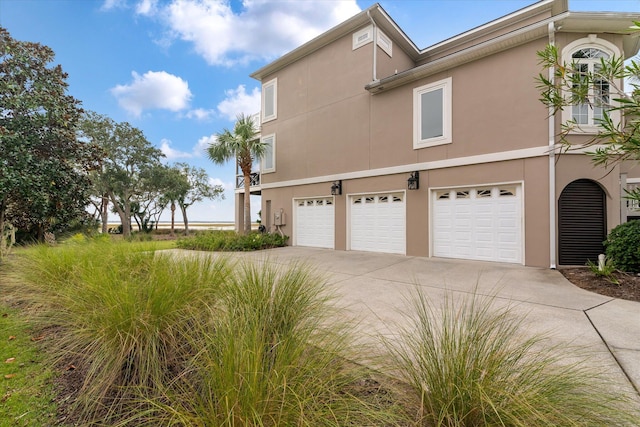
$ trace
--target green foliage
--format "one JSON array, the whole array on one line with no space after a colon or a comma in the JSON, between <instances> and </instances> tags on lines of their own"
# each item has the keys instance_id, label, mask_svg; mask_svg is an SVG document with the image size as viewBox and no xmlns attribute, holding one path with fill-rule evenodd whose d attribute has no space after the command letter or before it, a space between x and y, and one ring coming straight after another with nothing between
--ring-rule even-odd
<instances>
[{"instance_id":1,"label":"green foliage","mask_svg":"<svg viewBox=\"0 0 640 427\"><path fill-rule=\"evenodd\" d=\"M21 270L26 283L23 293L39 297L42 315L37 320L45 325L61 326L65 332L60 339L53 342L51 350L57 357L69 361L87 372L78 402L84 419L88 421L97 416L107 419L113 415L117 416L140 393L151 397L160 385L170 383L176 373L184 369L185 357L195 351L185 343L184 338L192 329L195 320L215 307L216 295L222 283L228 276L228 267L224 260L214 261L210 258L185 258L178 260L155 253L151 244L133 246L125 242L116 244L104 241L72 242L53 248L42 246L33 247L23 253L21 259Z\"/></svg>"},{"instance_id":2,"label":"green foliage","mask_svg":"<svg viewBox=\"0 0 640 427\"><path fill-rule=\"evenodd\" d=\"M57 410L53 402L54 394L51 380L53 376L51 369L42 365L43 355L40 351L36 342L30 340L34 332L28 323L19 316L19 312L0 303L0 425L50 425Z\"/></svg>"},{"instance_id":3,"label":"green foliage","mask_svg":"<svg viewBox=\"0 0 640 427\"><path fill-rule=\"evenodd\" d=\"M612 230L604 243L607 258L612 260L616 268L622 271L636 273L640 272L640 221L633 220L619 225Z\"/></svg>"},{"instance_id":4,"label":"green foliage","mask_svg":"<svg viewBox=\"0 0 640 427\"><path fill-rule=\"evenodd\" d=\"M158 406L154 417L145 416L149 421L147 425L239 426L293 426L382 425L385 413L368 406L347 391L361 370L343 358L348 354L349 335L336 321L336 311L331 305L324 280L299 264L285 270L266 264L246 264L237 269L222 293L223 312L209 320L203 318L191 336L193 347L201 350L194 356L192 372L178 379L166 393L166 402Z\"/></svg>"},{"instance_id":5,"label":"green foliage","mask_svg":"<svg viewBox=\"0 0 640 427\"><path fill-rule=\"evenodd\" d=\"M567 365L559 362L568 353L566 348L550 349L543 344L543 337L536 336L525 338L521 327L524 319L514 318L509 308L493 309L493 299L474 296L457 303L448 296L440 308L434 307L420 290L412 300L415 312L409 326L401 328L400 345L387 340L388 347L403 378L413 386L416 397L421 401L418 425L455 427L476 426L628 426L637 425L638 419L634 401L616 393L604 375L586 368L581 364Z\"/></svg>"},{"instance_id":6,"label":"green foliage","mask_svg":"<svg viewBox=\"0 0 640 427\"><path fill-rule=\"evenodd\" d=\"M605 278L609 282L613 284L619 284L618 280L614 274L617 270L614 264L612 259L607 257L605 260L604 265L600 266L599 263L595 263L591 260L587 260L587 265L591 272L596 276Z\"/></svg>"},{"instance_id":7,"label":"green foliage","mask_svg":"<svg viewBox=\"0 0 640 427\"><path fill-rule=\"evenodd\" d=\"M203 200L208 199L214 200L219 199L224 199L224 187L220 185L214 185L210 184L208 175L204 169L191 166L185 163L176 163L173 167L169 168L169 176L173 177L170 185L165 193L165 197L172 202L177 203L181 210L185 228L185 233L188 234L188 228L187 209L192 205Z\"/></svg>"},{"instance_id":8,"label":"green foliage","mask_svg":"<svg viewBox=\"0 0 640 427\"><path fill-rule=\"evenodd\" d=\"M214 251L252 251L280 247L285 246L289 236L284 236L277 233L259 233L253 232L247 235L240 235L233 231L212 231L185 238L179 239L176 244L178 248L195 250Z\"/></svg>"},{"instance_id":9,"label":"green foliage","mask_svg":"<svg viewBox=\"0 0 640 427\"><path fill-rule=\"evenodd\" d=\"M245 195L250 194L250 177L254 159L261 159L267 150L267 145L258 137L259 133L259 126L251 115L240 114L237 118L233 131L226 129L216 135L217 141L209 146L207 150L208 157L216 164L223 164L230 160L235 160L243 174ZM250 197L244 197L244 234L250 234L251 232Z\"/></svg>"},{"instance_id":10,"label":"green foliage","mask_svg":"<svg viewBox=\"0 0 640 427\"><path fill-rule=\"evenodd\" d=\"M601 105L604 117L595 120L599 127L597 133L586 141L580 139L580 147L598 145L590 154L596 165L610 166L626 160L636 161L640 160L640 64L634 60L626 62L620 57L602 58L593 73L580 68L577 63L562 63L557 47L549 44L545 49L536 53L545 71L553 70L553 77L541 73L536 79L541 96L540 101L557 112L576 104L587 104L589 109ZM562 124L560 139L565 150L570 150L572 146L568 136L573 132L582 130L576 121L570 120ZM608 82L608 95L604 99L598 95L599 91L594 89L604 81ZM612 118L613 114L620 114L622 126ZM628 85L627 89L622 86L623 79Z\"/></svg>"},{"instance_id":11,"label":"green foliage","mask_svg":"<svg viewBox=\"0 0 640 427\"><path fill-rule=\"evenodd\" d=\"M123 236L128 237L130 233L132 209L132 204L141 202L148 199L149 194L156 191L153 177L156 171L160 166L160 159L164 154L150 143L141 130L134 127L126 122L117 123L108 117L91 112L84 115L79 125L81 138L91 144L100 148L103 154L99 167L93 171L94 191L94 196L105 196L109 198L120 218L123 229Z\"/></svg>"},{"instance_id":12,"label":"green foliage","mask_svg":"<svg viewBox=\"0 0 640 427\"><path fill-rule=\"evenodd\" d=\"M95 147L78 141L75 132L81 111L80 102L67 93L67 75L60 66L49 66L54 59L54 52L48 47L35 43L16 41L5 29L0 27L0 230L5 219L22 231L42 240L45 232L56 232L67 229L68 224L88 216L85 208L88 203L90 183L88 173L96 164L99 154Z\"/></svg>"},{"instance_id":13,"label":"green foliage","mask_svg":"<svg viewBox=\"0 0 640 427\"><path fill-rule=\"evenodd\" d=\"M331 302L325 280L302 264L280 269L269 262L232 267L222 258L194 256L177 259L153 250L150 244L113 243L102 239L91 239L78 235L56 247L36 246L20 251L17 264L23 283L14 291L37 304L39 315L32 320L32 324L57 327L62 333L48 346L55 356L73 364L86 375L79 396L80 424L231 426L236 425L389 425L395 419L390 404L376 407L353 395L354 384L365 376L361 368L347 361L352 340Z\"/></svg>"}]
</instances>

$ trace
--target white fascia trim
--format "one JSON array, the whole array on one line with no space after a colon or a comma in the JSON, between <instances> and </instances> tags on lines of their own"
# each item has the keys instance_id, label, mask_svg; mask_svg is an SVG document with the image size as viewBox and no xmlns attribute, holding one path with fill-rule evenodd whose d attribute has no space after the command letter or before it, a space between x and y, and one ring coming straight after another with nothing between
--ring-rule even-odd
<instances>
[{"instance_id":1,"label":"white fascia trim","mask_svg":"<svg viewBox=\"0 0 640 427\"><path fill-rule=\"evenodd\" d=\"M475 28L445 40L429 47L421 50L419 54L424 54L446 45L451 45L461 39L470 37L475 34L480 33L490 28L514 19L519 16L521 16L520 21L528 18L533 14L532 12L538 13L553 4L555 0L547 0L545 1L539 2L514 12L506 15ZM482 36L484 34L479 34L478 37Z\"/></svg>"},{"instance_id":2,"label":"white fascia trim","mask_svg":"<svg viewBox=\"0 0 640 427\"><path fill-rule=\"evenodd\" d=\"M478 164L530 158L548 156L548 146L541 146L524 149L507 151L494 153L440 160L389 167L336 174L269 183L262 183L261 188L266 189L278 188L321 183L329 181L365 178L403 173L408 173L418 170L423 171Z\"/></svg>"}]
</instances>

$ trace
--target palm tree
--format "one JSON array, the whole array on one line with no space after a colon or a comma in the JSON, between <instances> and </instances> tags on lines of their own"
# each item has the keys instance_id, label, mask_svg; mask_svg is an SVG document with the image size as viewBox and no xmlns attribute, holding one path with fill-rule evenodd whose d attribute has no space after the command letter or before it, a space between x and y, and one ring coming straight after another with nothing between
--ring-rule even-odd
<instances>
[{"instance_id":1,"label":"palm tree","mask_svg":"<svg viewBox=\"0 0 640 427\"><path fill-rule=\"evenodd\" d=\"M232 159L235 158L244 176L244 234L248 234L251 230L250 199L251 172L253 160L261 158L265 154L266 145L258 138L259 130L252 115L239 114L232 132L226 128L220 133L216 134L217 142L210 144L207 150L208 156L215 164L223 164Z\"/></svg>"}]
</instances>

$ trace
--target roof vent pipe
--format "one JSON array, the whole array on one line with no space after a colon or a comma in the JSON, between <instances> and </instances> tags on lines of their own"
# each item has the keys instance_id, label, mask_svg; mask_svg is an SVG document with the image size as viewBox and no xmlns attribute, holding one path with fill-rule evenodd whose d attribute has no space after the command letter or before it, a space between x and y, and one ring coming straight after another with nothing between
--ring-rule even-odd
<instances>
[{"instance_id":1,"label":"roof vent pipe","mask_svg":"<svg viewBox=\"0 0 640 427\"><path fill-rule=\"evenodd\" d=\"M373 55L372 74L372 78L373 82L378 81L377 76L376 66L377 62L377 26L371 15L369 10L367 10L367 15L372 23L373 31L372 38L373 36Z\"/></svg>"}]
</instances>

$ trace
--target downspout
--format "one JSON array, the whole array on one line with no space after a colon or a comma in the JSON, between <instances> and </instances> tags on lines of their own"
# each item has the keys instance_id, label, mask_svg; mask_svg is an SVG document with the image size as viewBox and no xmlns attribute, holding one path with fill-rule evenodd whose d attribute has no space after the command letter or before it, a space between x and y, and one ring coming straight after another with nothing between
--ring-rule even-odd
<instances>
[{"instance_id":1,"label":"downspout","mask_svg":"<svg viewBox=\"0 0 640 427\"><path fill-rule=\"evenodd\" d=\"M556 269L557 265L556 253L557 243L557 234L556 229L557 225L556 204L556 168L555 164L556 160L555 151L555 122L556 116L553 106L549 106L548 111L548 140L549 162L549 220L550 226L549 231L550 247L549 245L550 265L550 269ZM549 22L548 27L549 46L555 46L555 27L554 22ZM555 86L555 66L550 66L548 73L548 77L551 84Z\"/></svg>"},{"instance_id":2,"label":"downspout","mask_svg":"<svg viewBox=\"0 0 640 427\"><path fill-rule=\"evenodd\" d=\"M374 82L378 81L377 76L376 63L377 65L377 26L375 22L371 16L370 12L368 9L367 14L372 24L373 30L372 38L373 36L373 54L372 75L372 79Z\"/></svg>"}]
</instances>

